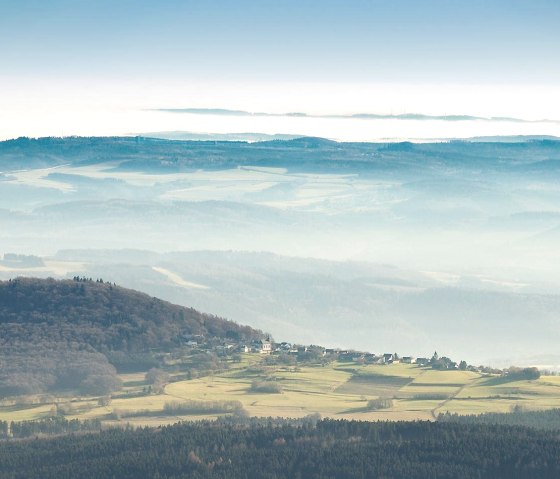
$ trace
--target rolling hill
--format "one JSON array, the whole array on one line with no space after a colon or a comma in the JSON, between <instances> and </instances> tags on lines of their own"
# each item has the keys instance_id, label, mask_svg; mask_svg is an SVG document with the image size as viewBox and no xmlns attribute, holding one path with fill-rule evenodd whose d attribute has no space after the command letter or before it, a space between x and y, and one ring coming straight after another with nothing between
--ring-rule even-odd
<instances>
[{"instance_id":1,"label":"rolling hill","mask_svg":"<svg viewBox=\"0 0 560 479\"><path fill-rule=\"evenodd\" d=\"M213 316L200 313L193 309L175 305L113 284L81 278L59 281L51 279L18 278L0 283L0 362L1 366L0 395L12 395L69 389L77 389L85 393L108 392L120 388L116 370L145 370L157 364L155 352L169 353L182 346L185 337L196 335L210 340L229 337L245 340L262 337L262 332Z\"/></svg>"}]
</instances>

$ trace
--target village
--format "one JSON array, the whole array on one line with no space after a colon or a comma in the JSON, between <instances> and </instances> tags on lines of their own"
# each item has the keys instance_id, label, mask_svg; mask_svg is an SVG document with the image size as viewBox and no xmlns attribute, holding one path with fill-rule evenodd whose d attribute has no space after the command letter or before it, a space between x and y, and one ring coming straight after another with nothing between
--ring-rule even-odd
<instances>
[{"instance_id":1,"label":"village","mask_svg":"<svg viewBox=\"0 0 560 479\"><path fill-rule=\"evenodd\" d=\"M418 357L406 355L401 356L397 353L378 353L338 348L328 348L316 345L303 345L286 342L276 342L269 336L263 339L255 339L249 342L238 341L234 339L226 340L215 338L208 339L201 335L184 334L182 338L185 346L192 350L205 351L209 353L214 353L219 357L227 357L242 353L264 355L274 357L284 361L308 363L328 363L334 361L351 362L362 364L390 365L399 363L416 365L420 367L429 367L439 370L466 370L474 372L500 374L504 371L489 367L468 365L464 360L457 362L445 356L439 356L436 351L429 357Z\"/></svg>"}]
</instances>

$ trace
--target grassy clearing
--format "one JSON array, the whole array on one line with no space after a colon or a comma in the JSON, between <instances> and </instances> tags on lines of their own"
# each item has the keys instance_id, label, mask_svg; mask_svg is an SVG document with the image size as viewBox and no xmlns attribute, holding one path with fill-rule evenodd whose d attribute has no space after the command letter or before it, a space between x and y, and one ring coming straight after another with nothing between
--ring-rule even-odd
<instances>
[{"instance_id":1,"label":"grassy clearing","mask_svg":"<svg viewBox=\"0 0 560 479\"><path fill-rule=\"evenodd\" d=\"M430 385L445 385L456 386L458 387L472 383L473 381L477 381L481 378L481 374L468 371L441 371L423 368L422 373L418 375L414 382L415 384Z\"/></svg>"},{"instance_id":2,"label":"grassy clearing","mask_svg":"<svg viewBox=\"0 0 560 479\"><path fill-rule=\"evenodd\" d=\"M534 410L560 407L560 377L544 376L536 380L509 381L511 382L496 381L491 377L481 377L478 381L471 383L465 387L450 401L441 409L462 414L470 414L486 412L507 412L517 405Z\"/></svg>"},{"instance_id":3,"label":"grassy clearing","mask_svg":"<svg viewBox=\"0 0 560 479\"><path fill-rule=\"evenodd\" d=\"M52 404L47 404L43 405L12 406L0 407L0 420L7 421L20 421L40 419L49 415L52 408Z\"/></svg>"},{"instance_id":4,"label":"grassy clearing","mask_svg":"<svg viewBox=\"0 0 560 479\"><path fill-rule=\"evenodd\" d=\"M392 397L398 394L399 390L410 383L411 379L405 377L367 374L369 375L359 374L352 377L345 383L336 389L336 393L343 393L359 395L363 395L385 397Z\"/></svg>"}]
</instances>

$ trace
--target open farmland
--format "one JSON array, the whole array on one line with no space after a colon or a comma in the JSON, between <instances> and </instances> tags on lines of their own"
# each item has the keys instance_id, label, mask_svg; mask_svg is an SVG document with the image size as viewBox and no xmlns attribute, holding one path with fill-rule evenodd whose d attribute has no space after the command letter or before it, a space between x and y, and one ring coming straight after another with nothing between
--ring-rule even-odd
<instances>
[{"instance_id":1,"label":"open farmland","mask_svg":"<svg viewBox=\"0 0 560 479\"><path fill-rule=\"evenodd\" d=\"M229 413L217 411L174 412L165 409L168 405L190 403L202 405L230 402L237 405L240 414L258 417L286 417L297 418L319 413L322 417L367 420L398 420L433 419L447 411L462 414L489 412L507 412L518 406L531 410L560 407L560 377L544 376L536 380L507 381L499 376L465 371L440 371L408 364L371 365L337 362L322 366L280 367L263 366L263 357L253 354L243 354L240 362L227 371L189 380L171 380L160 393L145 394L147 384L142 373L120 375L125 387L107 404L101 405L97 398L79 397L57 401L56 397L42 404L6 404L0 408L0 419L17 421L42 418L53 414L53 407L64 408L66 417L84 419L99 418L107 424L130 423L138 425L168 424L180 420L211 419ZM277 391L273 392L252 390L255 380L275 385ZM376 399L390 399L387 407L376 409L368 408L368 402Z\"/></svg>"}]
</instances>

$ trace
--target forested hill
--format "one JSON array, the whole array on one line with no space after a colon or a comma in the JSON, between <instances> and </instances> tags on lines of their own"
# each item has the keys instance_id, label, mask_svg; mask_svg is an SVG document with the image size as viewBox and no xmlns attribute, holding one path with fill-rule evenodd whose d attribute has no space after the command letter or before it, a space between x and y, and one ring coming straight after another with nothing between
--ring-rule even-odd
<instances>
[{"instance_id":1,"label":"forested hill","mask_svg":"<svg viewBox=\"0 0 560 479\"><path fill-rule=\"evenodd\" d=\"M114 365L148 360L153 349L168 351L180 346L189 335L200 335L207 339L230 338L245 340L262 337L262 333L251 328L188 308L175 305L141 293L104 282L80 279L66 280L19 278L0 283L0 395L42 392L53 388L78 387L85 391L114 389L115 373ZM96 387L105 382L107 387Z\"/></svg>"},{"instance_id":2,"label":"forested hill","mask_svg":"<svg viewBox=\"0 0 560 479\"><path fill-rule=\"evenodd\" d=\"M232 337L249 339L260 336L260 332L217 317L201 313L193 309L175 305L139 292L110 284L87 280L64 280L24 278L0 282L0 323L5 331L10 331L21 339L33 341L31 337L20 334L26 329L36 329L41 335L64 340L72 340L85 343L102 352L116 350L139 352L152 348L172 347L181 335L189 334L216 337Z\"/></svg>"}]
</instances>

